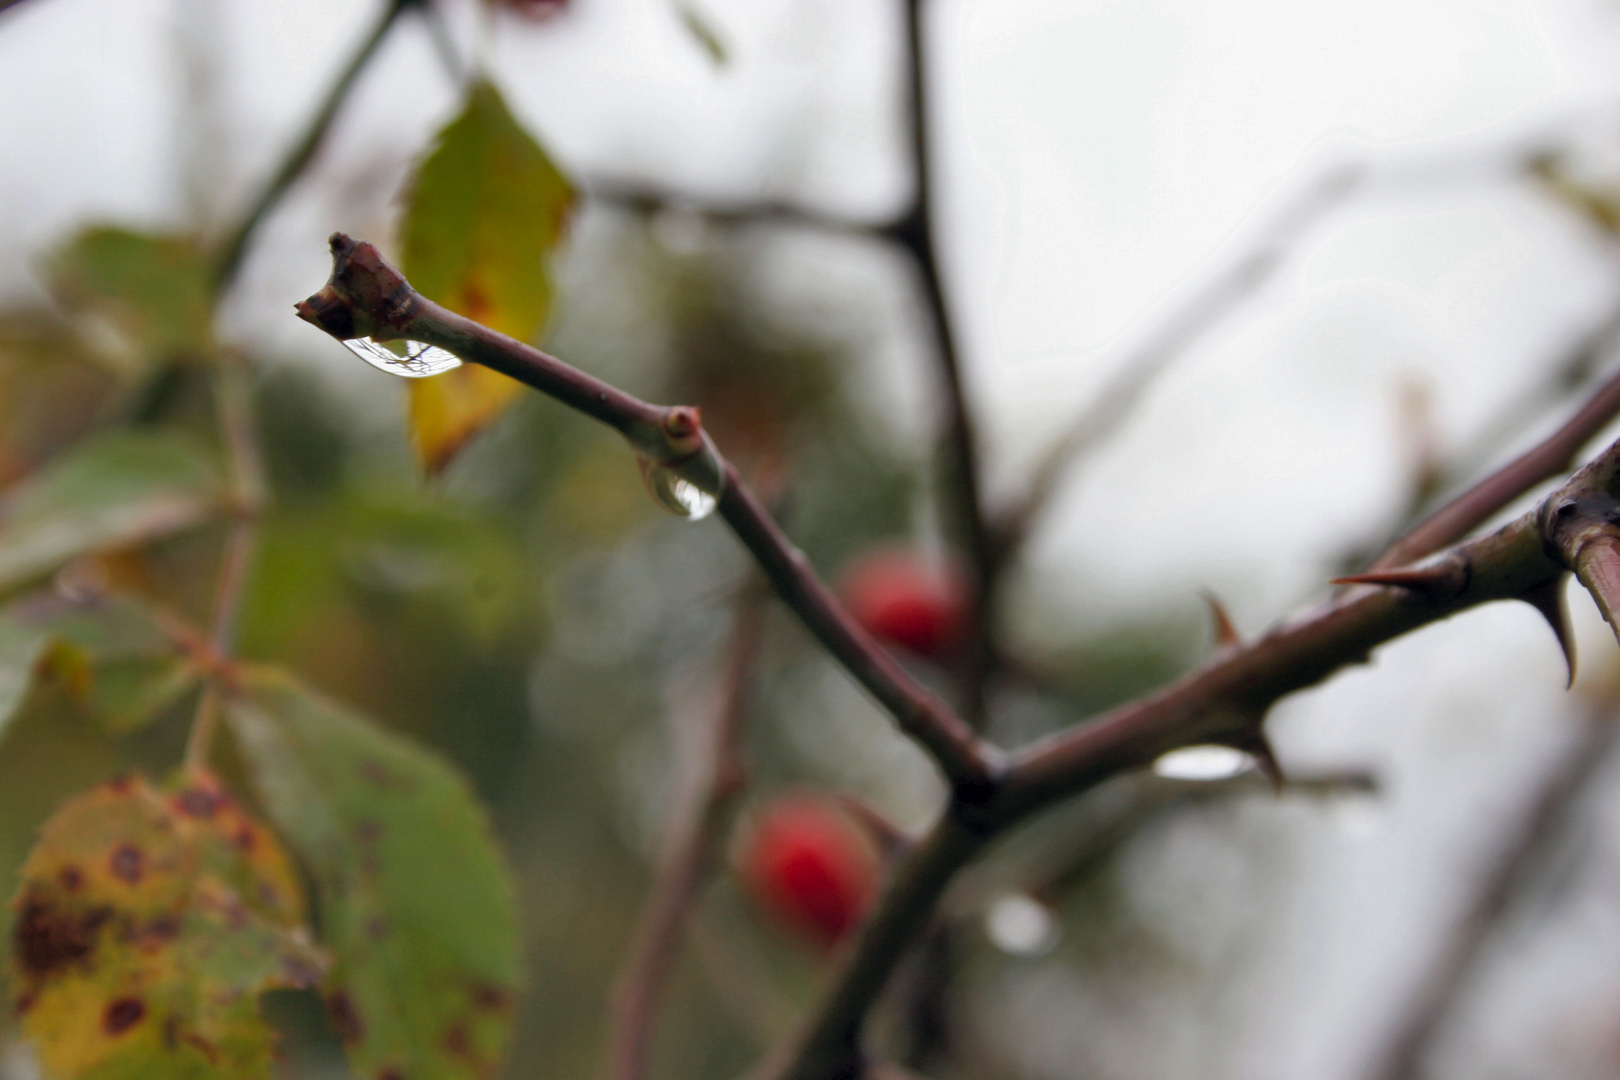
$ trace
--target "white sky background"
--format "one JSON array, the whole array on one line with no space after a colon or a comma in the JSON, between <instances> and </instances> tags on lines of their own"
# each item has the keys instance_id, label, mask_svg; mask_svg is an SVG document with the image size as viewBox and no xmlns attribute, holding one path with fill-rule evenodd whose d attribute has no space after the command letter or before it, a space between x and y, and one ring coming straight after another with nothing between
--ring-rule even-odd
<instances>
[{"instance_id":1,"label":"white sky background","mask_svg":"<svg viewBox=\"0 0 1620 1080\"><path fill-rule=\"evenodd\" d=\"M1402 379L1431 386L1441 440L1461 443L1609 306L1617 288L1612 251L1516 176L1516 152L1551 131L1574 132L1608 154L1620 129L1620 4L1595 0L1373 0L1339 5L1266 0L931 0L941 218L947 268L996 491L1002 491L1164 311L1241 253L1283 197L1335 162L1366 163L1367 184L1309 235L1281 276L1159 383L1131 425L1060 499L1028 562L1026 632L1076 612L1098 627L1145 596L1195 603L1194 588L1214 585L1251 633L1313 594L1334 554L1394 512L1401 469L1391 432ZM1281 929L1244 985L1265 1010L1234 1015L1218 1054L1172 1040L1144 1052L1147 1076L1345 1077L1382 1027L1490 835L1564 728L1558 657L1529 611L1502 607L1466 616L1381 652L1377 664L1278 709L1274 725L1285 762L1381 764L1394 785L1380 833L1347 839L1321 816L1261 806L1248 819L1283 813L1298 885L1271 902ZM346 0L30 0L0 19L0 296L26 293L37 254L87 219L172 224L196 207L228 216L282 151L378 6ZM879 219L905 199L894 72L898 0L705 0L732 47L733 63L717 72L685 38L666 0L576 0L577 12L545 28L505 27L489 61L510 99L568 170L645 179L698 195L790 197L829 211ZM325 280L330 229L382 235L402 171L455 104L419 26L392 39L343 117L310 183L269 225L230 314L232 325L324 367L344 355L291 318L290 305ZM1582 974L1620 959L1620 926L1593 915L1593 945L1556 941L1518 972L1538 1006L1497 1011L1518 1017L1517 1045L1547 1039L1590 1056L1589 1029L1545 1018L1575 985L1620 1018L1620 984ZM780 283L859 307L875 273L871 255L808 241L788 252ZM891 339L874 383L915 426L931 383L912 367L917 345ZM183 17L217 63L215 94L185 93L175 27ZM190 193L177 163L188 129L218 180ZM337 382L392 408L394 388L349 360ZM1582 599L1582 643L1590 671L1614 651ZM1207 887L1145 859L1143 889ZM464 46L481 37L464 5L453 20Z\"/></svg>"}]
</instances>

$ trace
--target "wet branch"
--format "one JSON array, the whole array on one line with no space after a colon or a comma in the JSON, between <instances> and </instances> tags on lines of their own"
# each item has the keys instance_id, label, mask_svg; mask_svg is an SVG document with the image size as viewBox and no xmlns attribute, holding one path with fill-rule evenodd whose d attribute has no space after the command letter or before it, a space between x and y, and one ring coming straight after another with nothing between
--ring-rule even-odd
<instances>
[{"instance_id":1,"label":"wet branch","mask_svg":"<svg viewBox=\"0 0 1620 1080\"><path fill-rule=\"evenodd\" d=\"M646 458L718 496L718 512L751 553L780 597L831 653L894 717L900 728L928 750L954 789L981 792L994 776L995 754L956 714L914 680L853 619L702 430L697 409L651 405L534 348L459 316L417 294L372 245L333 235L334 274L327 286L297 306L301 317L340 340L368 336L380 341L407 339L434 344L470 362L482 364L526 384L619 431Z\"/></svg>"},{"instance_id":2,"label":"wet branch","mask_svg":"<svg viewBox=\"0 0 1620 1080\"><path fill-rule=\"evenodd\" d=\"M949 805L930 833L907 856L804 1027L764 1064L761 1080L829 1080L862 1070L861 1026L898 962L922 932L951 878L990 840L1041 809L1181 746L1209 742L1263 747L1262 725L1269 708L1282 697L1316 684L1397 637L1488 601L1519 599L1548 614L1547 598L1572 570L1595 594L1613 623L1620 612L1620 444L1611 447L1531 511L1485 536L1458 545L1392 584L1358 584L1253 641L1220 648L1203 667L1160 689L1026 748L1007 760L916 684L854 624L733 469L702 435L695 409L649 405L520 342L482 327L423 299L371 247L338 235L333 238L335 269L329 285L298 306L301 317L337 337L422 340L512 376L620 430L644 453L670 469L686 469L701 455L718 474L719 512L752 554L789 608L936 760L952 785ZM1523 469L1496 474L1480 485L1491 500L1507 501L1541 478L1541 472ZM1569 454L1613 388L1606 386L1548 445Z\"/></svg>"}]
</instances>

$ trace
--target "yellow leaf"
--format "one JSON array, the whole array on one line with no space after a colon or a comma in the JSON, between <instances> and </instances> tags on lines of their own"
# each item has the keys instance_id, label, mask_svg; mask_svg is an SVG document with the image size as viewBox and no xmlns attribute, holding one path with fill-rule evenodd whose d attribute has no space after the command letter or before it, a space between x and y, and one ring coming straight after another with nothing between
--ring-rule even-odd
<instances>
[{"instance_id":1,"label":"yellow leaf","mask_svg":"<svg viewBox=\"0 0 1620 1080\"><path fill-rule=\"evenodd\" d=\"M471 85L463 111L440 132L435 148L416 170L402 227L404 272L419 292L454 311L517 339L530 340L543 328L551 307L551 284L545 261L561 239L577 195L538 143L511 114L495 87L484 80ZM520 385L489 370L469 365L435 377L412 381L410 419L421 462L429 474L440 471L466 442L498 416L521 390Z\"/></svg>"},{"instance_id":2,"label":"yellow leaf","mask_svg":"<svg viewBox=\"0 0 1620 1080\"><path fill-rule=\"evenodd\" d=\"M10 964L13 1004L48 1076L61 1080L106 1080L147 1077L252 1080L270 1075L273 1036L258 1014L258 995L266 989L312 985L320 976L321 962L303 929L304 901L292 864L275 839L206 776L193 776L174 789L160 792L138 776L114 781L69 801L48 822L22 873Z\"/></svg>"}]
</instances>

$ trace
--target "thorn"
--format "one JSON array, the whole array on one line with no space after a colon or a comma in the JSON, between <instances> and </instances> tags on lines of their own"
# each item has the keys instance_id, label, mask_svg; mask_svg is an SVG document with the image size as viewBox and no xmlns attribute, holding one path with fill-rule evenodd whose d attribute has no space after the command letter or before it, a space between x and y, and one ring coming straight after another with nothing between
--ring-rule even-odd
<instances>
[{"instance_id":1,"label":"thorn","mask_svg":"<svg viewBox=\"0 0 1620 1080\"><path fill-rule=\"evenodd\" d=\"M1538 611L1551 626L1565 659L1568 676L1566 688L1572 687L1576 672L1576 656L1574 639L1569 621L1564 586L1564 577L1560 576L1556 579L1527 591L1519 597Z\"/></svg>"},{"instance_id":2,"label":"thorn","mask_svg":"<svg viewBox=\"0 0 1620 1080\"><path fill-rule=\"evenodd\" d=\"M1466 587L1468 578L1468 566L1462 559L1453 557L1427 566L1402 568L1366 572L1332 579L1331 584L1365 584L1401 588L1426 597L1439 599L1456 595Z\"/></svg>"},{"instance_id":3,"label":"thorn","mask_svg":"<svg viewBox=\"0 0 1620 1080\"><path fill-rule=\"evenodd\" d=\"M1206 589L1199 592L1208 607L1214 623L1215 637L1215 644L1218 649L1242 644L1241 637L1225 608L1212 591Z\"/></svg>"},{"instance_id":4,"label":"thorn","mask_svg":"<svg viewBox=\"0 0 1620 1080\"><path fill-rule=\"evenodd\" d=\"M1251 733L1238 737L1229 744L1234 748L1244 752L1253 757L1259 770L1271 783L1276 793L1281 794L1288 784L1275 753L1266 735L1258 729Z\"/></svg>"}]
</instances>

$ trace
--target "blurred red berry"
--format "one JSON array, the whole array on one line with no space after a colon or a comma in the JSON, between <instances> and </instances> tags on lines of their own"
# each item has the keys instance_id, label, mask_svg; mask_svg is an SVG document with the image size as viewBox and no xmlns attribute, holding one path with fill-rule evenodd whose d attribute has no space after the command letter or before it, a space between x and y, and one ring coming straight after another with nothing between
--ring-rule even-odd
<instances>
[{"instance_id":1,"label":"blurred red berry","mask_svg":"<svg viewBox=\"0 0 1620 1080\"><path fill-rule=\"evenodd\" d=\"M861 922L870 906L877 883L879 859L874 843L836 803L818 796L803 794L779 798L760 812L745 835L738 857L739 870L751 895L771 917L823 949L833 947Z\"/></svg>"},{"instance_id":2,"label":"blurred red berry","mask_svg":"<svg viewBox=\"0 0 1620 1080\"><path fill-rule=\"evenodd\" d=\"M900 550L870 552L849 565L840 577L839 591L852 616L875 638L902 646L916 654L938 660L951 658L962 638L966 623L967 587L961 575L930 565L914 553Z\"/></svg>"}]
</instances>

